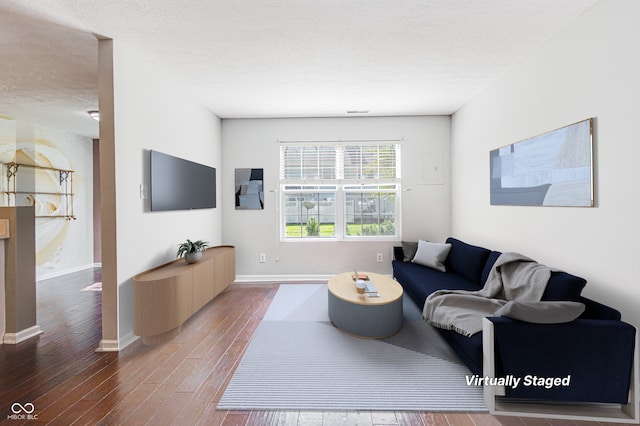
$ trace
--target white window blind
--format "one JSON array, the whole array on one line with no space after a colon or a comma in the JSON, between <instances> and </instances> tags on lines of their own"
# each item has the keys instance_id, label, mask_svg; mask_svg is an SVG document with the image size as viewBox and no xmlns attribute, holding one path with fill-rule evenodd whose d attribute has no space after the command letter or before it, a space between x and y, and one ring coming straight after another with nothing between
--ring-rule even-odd
<instances>
[{"instance_id":1,"label":"white window blind","mask_svg":"<svg viewBox=\"0 0 640 426\"><path fill-rule=\"evenodd\" d=\"M396 144L360 144L358 145L347 145L343 147L344 164L343 169L343 177L347 180L365 181L372 180L395 180L399 175L399 167L397 161L398 159L397 152L400 146Z\"/></svg>"},{"instance_id":2,"label":"white window blind","mask_svg":"<svg viewBox=\"0 0 640 426\"><path fill-rule=\"evenodd\" d=\"M301 145L287 145L281 147L281 179L288 181L316 181L329 179L330 180L336 179L336 164L337 158L335 146Z\"/></svg>"},{"instance_id":3,"label":"white window blind","mask_svg":"<svg viewBox=\"0 0 640 426\"><path fill-rule=\"evenodd\" d=\"M300 181L305 182L336 180L361 181L365 183L372 180L396 181L400 177L399 156L400 144L396 142L360 142L362 143L336 144L319 144L283 143L281 147L280 159L281 179L288 182Z\"/></svg>"}]
</instances>

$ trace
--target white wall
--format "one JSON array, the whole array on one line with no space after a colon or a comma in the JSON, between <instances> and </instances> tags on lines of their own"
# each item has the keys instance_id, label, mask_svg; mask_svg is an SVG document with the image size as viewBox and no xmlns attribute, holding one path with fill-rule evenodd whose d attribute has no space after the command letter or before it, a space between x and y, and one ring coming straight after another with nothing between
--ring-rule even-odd
<instances>
[{"instance_id":1,"label":"white wall","mask_svg":"<svg viewBox=\"0 0 640 426\"><path fill-rule=\"evenodd\" d=\"M220 208L187 211L149 212L149 200L140 198L140 185L149 185L149 150L152 149L217 168L219 174L221 169L221 122L213 113L183 94L185 91L137 56L132 50L118 41L113 41L113 60L116 194L117 228L117 267L119 323L119 340L125 344L132 338L133 317L132 306L132 277L143 271L175 259L178 244L188 238L208 240L213 246L221 243L221 212ZM218 195L221 187L218 180Z\"/></svg>"},{"instance_id":2,"label":"white wall","mask_svg":"<svg viewBox=\"0 0 640 426\"><path fill-rule=\"evenodd\" d=\"M452 232L466 241L496 249L521 252L541 262L584 277L589 281L583 294L621 310L626 321L640 327L640 289L637 278L640 199L636 185L640 180L637 103L640 98L640 57L637 52L640 35L640 2L633 0L608 0L599 2L536 52L511 70L495 84L454 114L452 121ZM489 206L489 151L590 117L595 117L594 151L595 167L595 208L528 207Z\"/></svg>"},{"instance_id":3,"label":"white wall","mask_svg":"<svg viewBox=\"0 0 640 426\"><path fill-rule=\"evenodd\" d=\"M222 184L223 242L236 246L238 279L267 279L324 277L356 267L361 270L390 274L391 247L400 243L382 242L280 242L278 231L278 193L273 191L278 190L279 156L278 140L314 141L380 139L401 139L402 171L402 188L411 190L402 193L402 236L404 240L428 239L441 242L450 234L450 195L449 170L450 116L433 116L427 117L308 118L282 119L226 119L222 121L223 155L224 166ZM236 168L264 168L265 210L235 210L234 197L234 172ZM433 174L433 162L439 163L439 172L442 177L440 184L424 184L433 180L430 176L425 177L423 168L428 164L426 174ZM266 253L267 263L259 263L259 253ZM384 263L376 263L377 252L383 253Z\"/></svg>"}]
</instances>

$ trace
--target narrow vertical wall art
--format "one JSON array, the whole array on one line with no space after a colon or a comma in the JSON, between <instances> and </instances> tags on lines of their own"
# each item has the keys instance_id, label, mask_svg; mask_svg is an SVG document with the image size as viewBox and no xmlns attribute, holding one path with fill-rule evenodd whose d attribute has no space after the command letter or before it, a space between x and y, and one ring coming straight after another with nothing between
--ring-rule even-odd
<instances>
[{"instance_id":1,"label":"narrow vertical wall art","mask_svg":"<svg viewBox=\"0 0 640 426\"><path fill-rule=\"evenodd\" d=\"M236 210L264 210L263 172L263 168L240 168L235 170L235 206Z\"/></svg>"}]
</instances>

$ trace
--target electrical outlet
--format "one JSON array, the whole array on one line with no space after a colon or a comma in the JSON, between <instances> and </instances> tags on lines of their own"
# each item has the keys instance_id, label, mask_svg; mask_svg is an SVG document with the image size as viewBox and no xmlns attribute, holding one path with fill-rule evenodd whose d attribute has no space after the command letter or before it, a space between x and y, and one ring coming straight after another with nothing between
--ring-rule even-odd
<instances>
[{"instance_id":1,"label":"electrical outlet","mask_svg":"<svg viewBox=\"0 0 640 426\"><path fill-rule=\"evenodd\" d=\"M377 253L376 257L376 261L380 263L383 262L383 254L381 253Z\"/></svg>"},{"instance_id":2,"label":"electrical outlet","mask_svg":"<svg viewBox=\"0 0 640 426\"><path fill-rule=\"evenodd\" d=\"M259 256L259 262L262 263L266 263L266 254L264 253L260 253Z\"/></svg>"}]
</instances>

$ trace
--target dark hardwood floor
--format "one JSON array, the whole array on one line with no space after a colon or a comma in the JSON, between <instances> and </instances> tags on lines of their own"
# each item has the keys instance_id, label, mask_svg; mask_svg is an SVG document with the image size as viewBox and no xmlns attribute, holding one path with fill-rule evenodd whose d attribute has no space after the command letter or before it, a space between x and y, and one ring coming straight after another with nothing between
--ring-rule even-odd
<instances>
[{"instance_id":1,"label":"dark hardwood floor","mask_svg":"<svg viewBox=\"0 0 640 426\"><path fill-rule=\"evenodd\" d=\"M101 279L100 270L88 270L38 282L38 322L44 332L41 336L16 345L0 345L0 424L46 423L64 425L171 425L446 425L590 425L599 423L511 417L495 417L488 414L465 413L391 412L335 412L217 411L216 406L240 358L278 288L277 284L235 284L204 307L184 324L181 334L166 344L148 347L137 341L119 353L96 353L101 331L101 293L80 290ZM33 404L33 419L11 418L13 403Z\"/></svg>"}]
</instances>

